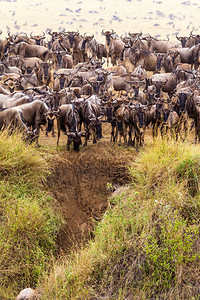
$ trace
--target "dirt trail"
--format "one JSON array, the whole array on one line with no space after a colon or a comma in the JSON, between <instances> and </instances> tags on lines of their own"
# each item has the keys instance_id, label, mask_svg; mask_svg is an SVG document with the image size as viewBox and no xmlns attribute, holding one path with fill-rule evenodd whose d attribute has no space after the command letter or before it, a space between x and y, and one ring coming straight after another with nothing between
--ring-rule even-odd
<instances>
[{"instance_id":1,"label":"dirt trail","mask_svg":"<svg viewBox=\"0 0 200 300\"><path fill-rule=\"evenodd\" d=\"M72 151L68 152L65 150L56 153L51 162L53 171L49 179L49 183L53 197L57 200L66 223L63 228L58 238L58 243L62 252L66 252L72 246L78 246L89 238L89 236L95 222L100 220L108 205L108 198L112 191L107 185L108 183L115 187L128 183L130 179L128 168L128 164L133 157L132 153L113 145L108 142L100 142L96 145L91 145L77 154Z\"/></svg>"}]
</instances>

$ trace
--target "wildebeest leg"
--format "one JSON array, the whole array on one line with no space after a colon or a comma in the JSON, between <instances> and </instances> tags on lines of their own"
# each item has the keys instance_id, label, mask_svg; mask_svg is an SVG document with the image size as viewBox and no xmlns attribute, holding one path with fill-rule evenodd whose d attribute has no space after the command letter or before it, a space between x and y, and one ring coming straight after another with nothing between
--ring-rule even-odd
<instances>
[{"instance_id":1,"label":"wildebeest leg","mask_svg":"<svg viewBox=\"0 0 200 300\"><path fill-rule=\"evenodd\" d=\"M186 119L184 122L184 134L185 132L184 136L184 140L183 140L184 142L187 138L188 134L188 123Z\"/></svg>"},{"instance_id":2,"label":"wildebeest leg","mask_svg":"<svg viewBox=\"0 0 200 300\"><path fill-rule=\"evenodd\" d=\"M114 135L113 142L117 142L118 136L118 129L119 131L118 126L118 122L116 119L116 129Z\"/></svg>"},{"instance_id":3,"label":"wildebeest leg","mask_svg":"<svg viewBox=\"0 0 200 300\"><path fill-rule=\"evenodd\" d=\"M194 119L191 124L190 130L191 132L193 128L195 124L195 123Z\"/></svg>"},{"instance_id":4,"label":"wildebeest leg","mask_svg":"<svg viewBox=\"0 0 200 300\"><path fill-rule=\"evenodd\" d=\"M138 129L135 129L135 135L134 139L135 139L134 143L137 151L139 151L139 142L140 138Z\"/></svg>"},{"instance_id":5,"label":"wildebeest leg","mask_svg":"<svg viewBox=\"0 0 200 300\"><path fill-rule=\"evenodd\" d=\"M35 140L38 147L39 147L39 139L40 127L37 127L34 131L36 137Z\"/></svg>"},{"instance_id":6,"label":"wildebeest leg","mask_svg":"<svg viewBox=\"0 0 200 300\"><path fill-rule=\"evenodd\" d=\"M163 140L166 136L167 134L167 126L164 124L162 124L160 128L161 136Z\"/></svg>"},{"instance_id":7,"label":"wildebeest leg","mask_svg":"<svg viewBox=\"0 0 200 300\"><path fill-rule=\"evenodd\" d=\"M115 54L111 54L111 62L113 66L116 65L116 59Z\"/></svg>"},{"instance_id":8,"label":"wildebeest leg","mask_svg":"<svg viewBox=\"0 0 200 300\"><path fill-rule=\"evenodd\" d=\"M200 141L200 133L199 126L200 124L199 120L196 119L195 122L195 145L197 142L197 140Z\"/></svg>"},{"instance_id":9,"label":"wildebeest leg","mask_svg":"<svg viewBox=\"0 0 200 300\"><path fill-rule=\"evenodd\" d=\"M156 130L157 122L156 120L153 124L152 128L152 132L153 140L156 136Z\"/></svg>"},{"instance_id":10,"label":"wildebeest leg","mask_svg":"<svg viewBox=\"0 0 200 300\"><path fill-rule=\"evenodd\" d=\"M57 140L57 147L59 145L60 131L60 121L58 117L57 120L57 127L58 131Z\"/></svg>"},{"instance_id":11,"label":"wildebeest leg","mask_svg":"<svg viewBox=\"0 0 200 300\"><path fill-rule=\"evenodd\" d=\"M92 133L93 140L93 144L97 143L97 137L95 124L93 124L90 129Z\"/></svg>"},{"instance_id":12,"label":"wildebeest leg","mask_svg":"<svg viewBox=\"0 0 200 300\"><path fill-rule=\"evenodd\" d=\"M86 123L84 121L84 129L86 133L85 134L85 139L84 146L87 146L87 141L89 138L89 129Z\"/></svg>"},{"instance_id":13,"label":"wildebeest leg","mask_svg":"<svg viewBox=\"0 0 200 300\"><path fill-rule=\"evenodd\" d=\"M114 143L114 131L116 127L116 119L113 119L111 122L111 143L113 141Z\"/></svg>"},{"instance_id":14,"label":"wildebeest leg","mask_svg":"<svg viewBox=\"0 0 200 300\"><path fill-rule=\"evenodd\" d=\"M132 125L129 125L129 129L128 134L129 138L128 139L128 144L132 144L132 128L133 130Z\"/></svg>"},{"instance_id":15,"label":"wildebeest leg","mask_svg":"<svg viewBox=\"0 0 200 300\"><path fill-rule=\"evenodd\" d=\"M144 130L140 131L139 132L140 141L138 142L140 142L139 145L142 146L144 145L144 132L145 134Z\"/></svg>"},{"instance_id":16,"label":"wildebeest leg","mask_svg":"<svg viewBox=\"0 0 200 300\"><path fill-rule=\"evenodd\" d=\"M73 139L71 136L68 136L67 145L67 151L71 150L70 149L70 144L72 143Z\"/></svg>"},{"instance_id":17,"label":"wildebeest leg","mask_svg":"<svg viewBox=\"0 0 200 300\"><path fill-rule=\"evenodd\" d=\"M54 127L53 125L52 132L52 136L55 137L55 132Z\"/></svg>"},{"instance_id":18,"label":"wildebeest leg","mask_svg":"<svg viewBox=\"0 0 200 300\"><path fill-rule=\"evenodd\" d=\"M124 139L124 143L127 144L127 125L124 121L123 124L124 122L123 128L123 132L124 134L123 135Z\"/></svg>"},{"instance_id":19,"label":"wildebeest leg","mask_svg":"<svg viewBox=\"0 0 200 300\"><path fill-rule=\"evenodd\" d=\"M107 54L107 68L109 65L109 52L110 51L106 50Z\"/></svg>"}]
</instances>

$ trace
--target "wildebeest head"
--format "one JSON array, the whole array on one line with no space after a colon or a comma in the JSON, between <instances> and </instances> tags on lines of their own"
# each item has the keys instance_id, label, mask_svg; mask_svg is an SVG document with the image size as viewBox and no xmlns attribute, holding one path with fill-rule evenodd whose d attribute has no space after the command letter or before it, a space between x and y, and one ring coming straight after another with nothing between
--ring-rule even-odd
<instances>
[{"instance_id":1,"label":"wildebeest head","mask_svg":"<svg viewBox=\"0 0 200 300\"><path fill-rule=\"evenodd\" d=\"M41 68L42 67L44 75L44 79L47 79L49 75L49 73L50 63L46 62L41 62L43 63L40 63Z\"/></svg>"},{"instance_id":2,"label":"wildebeest head","mask_svg":"<svg viewBox=\"0 0 200 300\"><path fill-rule=\"evenodd\" d=\"M157 71L160 71L161 69L163 59L163 55L159 53L157 56L157 60L156 67Z\"/></svg>"},{"instance_id":3,"label":"wildebeest head","mask_svg":"<svg viewBox=\"0 0 200 300\"><path fill-rule=\"evenodd\" d=\"M163 123L166 124L166 122L167 122L170 111L169 105L168 101L165 100L163 103L162 107L162 111Z\"/></svg>"},{"instance_id":4,"label":"wildebeest head","mask_svg":"<svg viewBox=\"0 0 200 300\"><path fill-rule=\"evenodd\" d=\"M106 42L109 47L111 40L113 34L114 34L116 33L112 30L113 31L108 31L102 30L102 35L105 35L106 39Z\"/></svg>"},{"instance_id":5,"label":"wildebeest head","mask_svg":"<svg viewBox=\"0 0 200 300\"><path fill-rule=\"evenodd\" d=\"M70 48L73 48L74 44L74 32L68 32L68 37L70 45Z\"/></svg>"},{"instance_id":6,"label":"wildebeest head","mask_svg":"<svg viewBox=\"0 0 200 300\"><path fill-rule=\"evenodd\" d=\"M56 77L59 81L59 89L62 90L65 86L66 78L67 80L66 74L63 73L59 74L54 73L54 79L56 79Z\"/></svg>"},{"instance_id":7,"label":"wildebeest head","mask_svg":"<svg viewBox=\"0 0 200 300\"><path fill-rule=\"evenodd\" d=\"M30 37L35 40L36 44L37 45L41 45L41 40L44 39L45 39L45 36L46 38L44 31L43 33L40 37L40 35L33 36L31 31Z\"/></svg>"},{"instance_id":8,"label":"wildebeest head","mask_svg":"<svg viewBox=\"0 0 200 300\"><path fill-rule=\"evenodd\" d=\"M176 38L181 42L183 48L186 47L186 44L189 38L187 37L178 37L176 34Z\"/></svg>"},{"instance_id":9,"label":"wildebeest head","mask_svg":"<svg viewBox=\"0 0 200 300\"><path fill-rule=\"evenodd\" d=\"M73 150L77 152L78 152L81 144L81 136L82 136L86 133L80 132L74 131L76 132L67 132L67 134L68 138L73 140Z\"/></svg>"},{"instance_id":10,"label":"wildebeest head","mask_svg":"<svg viewBox=\"0 0 200 300\"><path fill-rule=\"evenodd\" d=\"M140 105L136 105L134 111L135 109L135 113L136 123L137 127L141 129L145 129L146 123L146 114L145 116L147 107L148 106L144 105L138 104Z\"/></svg>"},{"instance_id":11,"label":"wildebeest head","mask_svg":"<svg viewBox=\"0 0 200 300\"><path fill-rule=\"evenodd\" d=\"M185 93L179 93L178 96L179 110L180 113L185 112L185 105L187 98L188 95Z\"/></svg>"},{"instance_id":12,"label":"wildebeest head","mask_svg":"<svg viewBox=\"0 0 200 300\"><path fill-rule=\"evenodd\" d=\"M4 80L4 86L5 84L8 88L11 94L12 93L13 93L16 88L18 82L17 79L10 78L6 78L8 79Z\"/></svg>"},{"instance_id":13,"label":"wildebeest head","mask_svg":"<svg viewBox=\"0 0 200 300\"><path fill-rule=\"evenodd\" d=\"M52 28L49 32L48 30L48 34L51 35L52 39L51 40L51 44L56 40L59 35L59 32L52 32Z\"/></svg>"},{"instance_id":14,"label":"wildebeest head","mask_svg":"<svg viewBox=\"0 0 200 300\"><path fill-rule=\"evenodd\" d=\"M75 37L78 36L79 36L79 31L75 32L76 31L70 31L72 32L69 31L67 32L62 33L66 36L67 36L68 40L69 40L70 48L73 49L75 45Z\"/></svg>"}]
</instances>

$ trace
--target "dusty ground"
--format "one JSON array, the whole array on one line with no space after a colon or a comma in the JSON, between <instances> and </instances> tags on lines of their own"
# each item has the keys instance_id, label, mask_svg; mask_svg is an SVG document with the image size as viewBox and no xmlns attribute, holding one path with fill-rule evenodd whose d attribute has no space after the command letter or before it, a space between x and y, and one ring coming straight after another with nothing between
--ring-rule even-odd
<instances>
[{"instance_id":1,"label":"dusty ground","mask_svg":"<svg viewBox=\"0 0 200 300\"><path fill-rule=\"evenodd\" d=\"M66 136L62 135L61 138L60 146L51 159L52 171L48 181L49 182L50 192L56 201L58 205L66 223L63 227L58 238L58 242L61 251L66 252L72 246L79 246L81 242L86 241L89 237L91 231L96 222L100 220L108 205L108 198L116 187L126 184L130 181L128 166L130 162L134 157L136 153L134 150L129 151L122 147L119 147L109 142L109 124L104 124L104 139L93 145L90 141L86 149L82 146L79 153L75 153L73 150L69 151L66 150ZM56 138L50 137L46 138L43 131L40 138L41 147L49 145L56 150Z\"/></svg>"}]
</instances>

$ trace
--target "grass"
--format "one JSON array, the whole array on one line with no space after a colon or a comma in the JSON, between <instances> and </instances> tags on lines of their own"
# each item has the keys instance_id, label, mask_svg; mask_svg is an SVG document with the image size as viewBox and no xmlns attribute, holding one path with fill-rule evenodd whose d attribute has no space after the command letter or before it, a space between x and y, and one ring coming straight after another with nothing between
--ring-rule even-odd
<instances>
[{"instance_id":1,"label":"grass","mask_svg":"<svg viewBox=\"0 0 200 300\"><path fill-rule=\"evenodd\" d=\"M137 158L133 163L130 171L132 178L132 183L125 189L110 200L110 206L100 223L98 223L93 233L94 239L77 251L55 263L50 272L40 285L43 295L43 299L100 299L105 297L112 299L198 299L199 293L199 261L200 257L199 244L199 224L200 195L199 191L200 175L199 146L177 143L158 139L141 150Z\"/></svg>"},{"instance_id":2,"label":"grass","mask_svg":"<svg viewBox=\"0 0 200 300\"><path fill-rule=\"evenodd\" d=\"M62 222L58 212L57 214L53 208L53 201L48 195L44 188L47 176L50 171L46 158L46 154L32 146L26 145L19 136L17 132L10 137L5 130L0 137L0 234L0 299L10 299L21 289L27 286L34 286L38 283L38 279L48 270L49 264L56 250L56 236Z\"/></svg>"},{"instance_id":3,"label":"grass","mask_svg":"<svg viewBox=\"0 0 200 300\"><path fill-rule=\"evenodd\" d=\"M55 207L57 205L47 192L47 178L52 171L48 161L54 151L47 146L37 149L32 145L25 145L17 133L10 136L5 132L0 135L0 264L0 299L13 299L19 290L29 286L38 288L42 293L42 298L46 300L61 299L145 299L199 299L199 265L200 253L199 249L200 199L200 147L192 145L157 139L153 142L147 142L146 146L138 154L132 149L104 144L89 146L81 151L79 155L70 152L68 156L76 160L77 168L85 174L85 166L91 181L96 178L97 168L92 169L91 164L98 167L103 164L102 173L115 164L116 157L119 163L111 181L107 183L107 188L111 189L115 178L120 182L122 175L121 164L125 166L126 159L132 157L132 163L129 169L130 176L126 174L126 178L130 177L130 184L122 188L109 199L109 206L101 221L90 220L96 225L88 244L83 243L81 248L59 258L55 256L57 248L56 238L63 221ZM66 160L64 155L65 163L71 164L71 160ZM91 150L93 155L87 157Z\"/></svg>"}]
</instances>

